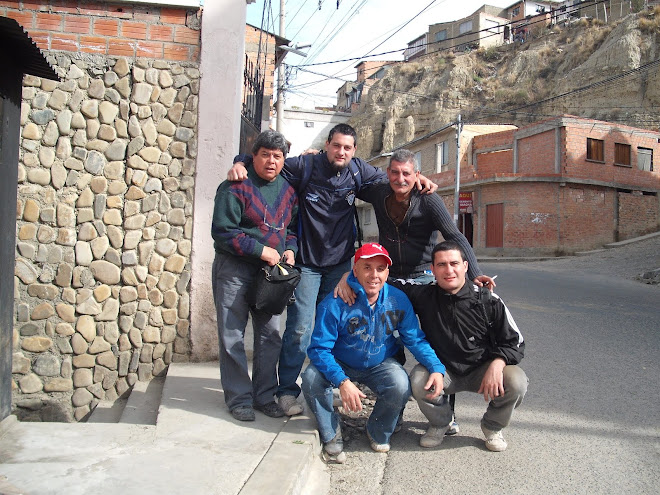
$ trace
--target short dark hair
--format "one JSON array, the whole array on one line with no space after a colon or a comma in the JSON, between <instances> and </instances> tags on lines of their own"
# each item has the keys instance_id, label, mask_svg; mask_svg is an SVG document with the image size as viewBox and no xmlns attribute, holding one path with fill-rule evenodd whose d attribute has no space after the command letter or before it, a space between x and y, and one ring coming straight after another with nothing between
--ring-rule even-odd
<instances>
[{"instance_id":1,"label":"short dark hair","mask_svg":"<svg viewBox=\"0 0 660 495\"><path fill-rule=\"evenodd\" d=\"M335 133L337 133L353 137L354 141L354 146L357 146L357 136L356 132L354 128L347 124L338 124L331 129L328 135L327 142L330 143Z\"/></svg>"},{"instance_id":2,"label":"short dark hair","mask_svg":"<svg viewBox=\"0 0 660 495\"><path fill-rule=\"evenodd\" d=\"M285 158L289 150L289 146L285 137L279 132L272 130L267 130L260 133L257 137L252 148L252 153L255 154L262 148L273 150L277 149L281 151Z\"/></svg>"},{"instance_id":3,"label":"short dark hair","mask_svg":"<svg viewBox=\"0 0 660 495\"><path fill-rule=\"evenodd\" d=\"M435 264L435 255L437 252L450 251L455 250L459 252L461 257L461 261L465 261L465 254L459 244L454 241L446 240L440 243L439 243L433 248L432 253L432 260Z\"/></svg>"},{"instance_id":4,"label":"short dark hair","mask_svg":"<svg viewBox=\"0 0 660 495\"><path fill-rule=\"evenodd\" d=\"M412 151L405 149L398 149L391 154L388 166L389 169L393 161L404 163L410 162L413 166L413 172L420 172L420 167L416 160L415 155Z\"/></svg>"}]
</instances>

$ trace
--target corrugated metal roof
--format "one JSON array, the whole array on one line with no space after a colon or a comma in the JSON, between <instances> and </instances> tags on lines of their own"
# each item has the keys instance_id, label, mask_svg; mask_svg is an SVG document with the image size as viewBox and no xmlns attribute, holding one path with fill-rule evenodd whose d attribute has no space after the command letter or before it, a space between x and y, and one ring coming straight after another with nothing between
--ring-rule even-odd
<instances>
[{"instance_id":1,"label":"corrugated metal roof","mask_svg":"<svg viewBox=\"0 0 660 495\"><path fill-rule=\"evenodd\" d=\"M16 65L23 73L45 78L59 81L60 79L53 68L47 61L40 50L16 20L0 16L0 49L4 51L5 56L12 59Z\"/></svg>"}]
</instances>

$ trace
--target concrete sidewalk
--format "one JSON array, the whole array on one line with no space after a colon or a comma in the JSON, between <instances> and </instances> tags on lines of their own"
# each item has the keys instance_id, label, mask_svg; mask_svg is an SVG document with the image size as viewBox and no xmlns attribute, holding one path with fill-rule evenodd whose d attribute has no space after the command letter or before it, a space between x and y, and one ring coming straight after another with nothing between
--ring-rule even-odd
<instances>
[{"instance_id":1,"label":"concrete sidewalk","mask_svg":"<svg viewBox=\"0 0 660 495\"><path fill-rule=\"evenodd\" d=\"M164 385L156 425L120 423L19 423L12 415L0 424L0 493L35 495L48 494L87 495L91 493L106 494L144 493L189 494L290 494L323 493L327 490L328 476L319 456L320 446L314 420L304 415L288 418L270 418L258 412L256 422L242 423L233 419L224 404L217 362L209 363L171 363ZM132 407L130 397L126 409ZM133 412L131 418L140 417Z\"/></svg>"}]
</instances>

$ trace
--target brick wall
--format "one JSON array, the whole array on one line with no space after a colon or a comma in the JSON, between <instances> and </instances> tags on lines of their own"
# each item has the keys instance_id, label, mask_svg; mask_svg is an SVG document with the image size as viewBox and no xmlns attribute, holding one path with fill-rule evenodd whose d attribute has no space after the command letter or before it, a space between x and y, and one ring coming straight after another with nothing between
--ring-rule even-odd
<instances>
[{"instance_id":1,"label":"brick wall","mask_svg":"<svg viewBox=\"0 0 660 495\"><path fill-rule=\"evenodd\" d=\"M615 126L604 123L593 123L589 124L569 124L565 127L566 137L566 157L563 163L563 173L569 176L611 182L631 188L638 187L651 187L660 189L660 168L657 163L660 158L660 134L656 135L648 131L625 126ZM653 149L654 165L654 170L652 174L638 169L637 160L637 147ZM598 139L604 141L604 162L595 162L587 159L587 138ZM631 165L626 166L615 165L615 143L630 144L632 152Z\"/></svg>"},{"instance_id":2,"label":"brick wall","mask_svg":"<svg viewBox=\"0 0 660 495\"><path fill-rule=\"evenodd\" d=\"M199 57L201 20L197 11L171 7L148 6L72 0L43 0L39 1L0 1L0 15L16 19L42 50L58 50L115 56L138 57L176 61L198 61Z\"/></svg>"},{"instance_id":3,"label":"brick wall","mask_svg":"<svg viewBox=\"0 0 660 495\"><path fill-rule=\"evenodd\" d=\"M556 183L509 183L490 184L480 187L480 194L475 194L474 239L475 248L485 250L486 230L486 205L500 203L504 204L504 229L503 250L511 255L537 253L553 254L563 252L568 253L597 247L615 240L616 221L614 211L615 192L611 189L593 186L577 187L568 185L563 187ZM636 203L629 208L633 215L640 205ZM442 197L448 205L454 200L452 196ZM642 196L654 199L657 210L657 198L653 196ZM647 202L649 210L653 209L652 201ZM649 225L640 219L639 224ZM657 219L657 213L653 218Z\"/></svg>"},{"instance_id":4,"label":"brick wall","mask_svg":"<svg viewBox=\"0 0 660 495\"><path fill-rule=\"evenodd\" d=\"M659 206L657 197L650 195L643 195L639 193L626 193L620 192L618 213L619 217L619 240L624 240L654 231L660 228Z\"/></svg>"},{"instance_id":5,"label":"brick wall","mask_svg":"<svg viewBox=\"0 0 660 495\"><path fill-rule=\"evenodd\" d=\"M518 168L517 172L522 174L543 175L555 173L555 129L550 130L543 132L518 140Z\"/></svg>"},{"instance_id":6,"label":"brick wall","mask_svg":"<svg viewBox=\"0 0 660 495\"><path fill-rule=\"evenodd\" d=\"M494 176L505 171L512 173L513 171L513 150L503 150L486 153L481 153L477 155L477 165L476 169L479 177L481 178Z\"/></svg>"},{"instance_id":7,"label":"brick wall","mask_svg":"<svg viewBox=\"0 0 660 495\"><path fill-rule=\"evenodd\" d=\"M505 131L497 132L475 136L473 139L473 145L475 150L482 149L486 149L507 144L512 146L515 129Z\"/></svg>"},{"instance_id":8,"label":"brick wall","mask_svg":"<svg viewBox=\"0 0 660 495\"><path fill-rule=\"evenodd\" d=\"M561 204L561 220L560 235L561 247L569 251L591 249L616 240L615 232L616 228L615 207L616 191L611 188L573 185L558 188L560 192L559 200Z\"/></svg>"}]
</instances>

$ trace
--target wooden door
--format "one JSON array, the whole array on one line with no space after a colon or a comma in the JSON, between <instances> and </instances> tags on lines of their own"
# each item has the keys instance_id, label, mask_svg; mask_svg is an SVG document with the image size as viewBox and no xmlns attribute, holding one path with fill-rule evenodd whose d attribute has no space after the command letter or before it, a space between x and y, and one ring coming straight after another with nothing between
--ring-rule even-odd
<instances>
[{"instance_id":1,"label":"wooden door","mask_svg":"<svg viewBox=\"0 0 660 495\"><path fill-rule=\"evenodd\" d=\"M504 225L503 214L503 203L496 204L487 205L486 216L487 231L486 234L486 248L495 247L503 247L503 229Z\"/></svg>"}]
</instances>

